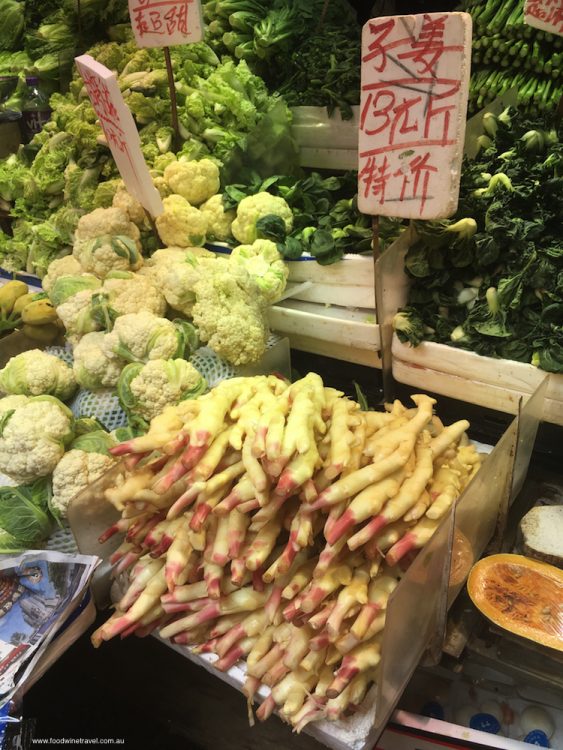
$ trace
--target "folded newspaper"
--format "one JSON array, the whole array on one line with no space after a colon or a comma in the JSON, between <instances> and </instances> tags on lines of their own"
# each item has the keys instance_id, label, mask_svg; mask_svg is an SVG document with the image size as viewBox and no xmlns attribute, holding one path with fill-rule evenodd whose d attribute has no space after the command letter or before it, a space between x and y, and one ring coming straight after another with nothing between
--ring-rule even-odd
<instances>
[{"instance_id":1,"label":"folded newspaper","mask_svg":"<svg viewBox=\"0 0 563 750\"><path fill-rule=\"evenodd\" d=\"M25 683L35 666L62 624L80 602L88 586L93 573L100 562L98 557L49 551L29 551L17 556L0 556L0 707L6 704Z\"/></svg>"}]
</instances>

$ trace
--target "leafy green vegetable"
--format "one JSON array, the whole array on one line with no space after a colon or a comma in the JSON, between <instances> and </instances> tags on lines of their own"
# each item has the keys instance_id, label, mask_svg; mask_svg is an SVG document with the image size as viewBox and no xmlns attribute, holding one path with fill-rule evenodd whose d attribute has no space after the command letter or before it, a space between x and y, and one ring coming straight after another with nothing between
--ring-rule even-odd
<instances>
[{"instance_id":1,"label":"leafy green vegetable","mask_svg":"<svg viewBox=\"0 0 563 750\"><path fill-rule=\"evenodd\" d=\"M0 17L2 21L0 32L0 50L10 51L17 50L25 25L24 10L25 6L23 2L18 2L15 0L0 0Z\"/></svg>"},{"instance_id":2,"label":"leafy green vegetable","mask_svg":"<svg viewBox=\"0 0 563 750\"><path fill-rule=\"evenodd\" d=\"M415 223L419 239L408 251L404 265L412 281L407 308L401 312L396 329L400 338L416 346L422 338L471 349L482 355L509 358L532 363L552 372L563 372L561 341L563 330L563 245L561 241L561 196L563 189L563 145L558 139L550 120L542 117L531 120L514 111L507 111L498 117L487 115L486 124L492 144L472 161L465 160L462 173L459 208L452 221Z\"/></svg>"},{"instance_id":3,"label":"leafy green vegetable","mask_svg":"<svg viewBox=\"0 0 563 750\"><path fill-rule=\"evenodd\" d=\"M22 550L32 548L45 539L52 529L53 523L49 510L49 504L52 492L49 477L39 479L31 484L14 487L0 487L0 555Z\"/></svg>"},{"instance_id":4,"label":"leafy green vegetable","mask_svg":"<svg viewBox=\"0 0 563 750\"><path fill-rule=\"evenodd\" d=\"M92 275L72 276L62 276L57 279L53 285L49 293L49 298L54 306L57 307L65 302L71 297L81 291L89 289L97 289L101 287L101 281Z\"/></svg>"},{"instance_id":5,"label":"leafy green vegetable","mask_svg":"<svg viewBox=\"0 0 563 750\"><path fill-rule=\"evenodd\" d=\"M110 456L109 450L117 443L103 428L98 430L90 431L77 437L70 445L70 449L74 449L81 450L85 452L100 453Z\"/></svg>"}]
</instances>

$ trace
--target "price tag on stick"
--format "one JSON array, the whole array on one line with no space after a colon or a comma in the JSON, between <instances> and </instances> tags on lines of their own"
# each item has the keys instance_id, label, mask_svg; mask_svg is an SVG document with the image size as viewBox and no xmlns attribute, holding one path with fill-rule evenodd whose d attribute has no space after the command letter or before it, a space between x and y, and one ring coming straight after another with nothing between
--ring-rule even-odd
<instances>
[{"instance_id":1,"label":"price tag on stick","mask_svg":"<svg viewBox=\"0 0 563 750\"><path fill-rule=\"evenodd\" d=\"M524 14L525 22L529 25L547 32L563 36L563 0L526 0L525 5Z\"/></svg>"},{"instance_id":2,"label":"price tag on stick","mask_svg":"<svg viewBox=\"0 0 563 750\"><path fill-rule=\"evenodd\" d=\"M203 37L203 27L200 4L199 0L128 0L131 22L136 42L139 47L162 47L201 41Z\"/></svg>"},{"instance_id":3,"label":"price tag on stick","mask_svg":"<svg viewBox=\"0 0 563 750\"><path fill-rule=\"evenodd\" d=\"M160 215L164 209L160 195L153 183L141 150L140 140L136 126L130 111L125 104L114 73L88 55L82 55L75 60L111 151L127 190L135 197L152 217Z\"/></svg>"},{"instance_id":4,"label":"price tag on stick","mask_svg":"<svg viewBox=\"0 0 563 750\"><path fill-rule=\"evenodd\" d=\"M361 93L359 140L358 206L361 211L368 214L418 219L436 219L451 216L457 208L464 140L471 53L471 17L465 13L430 13L426 14L374 18L364 25L362 36Z\"/></svg>"}]
</instances>

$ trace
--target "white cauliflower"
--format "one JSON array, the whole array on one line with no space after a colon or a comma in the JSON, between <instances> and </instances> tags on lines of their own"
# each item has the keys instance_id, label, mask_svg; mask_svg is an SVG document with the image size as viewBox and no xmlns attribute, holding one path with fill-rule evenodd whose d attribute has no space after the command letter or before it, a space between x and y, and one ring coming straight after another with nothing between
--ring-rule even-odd
<instances>
[{"instance_id":1,"label":"white cauliflower","mask_svg":"<svg viewBox=\"0 0 563 750\"><path fill-rule=\"evenodd\" d=\"M236 216L235 210L229 210L225 211L223 205L223 198L222 194L216 194L210 198L200 206L200 210L205 216L207 220L207 230L208 238L224 242L228 241L232 236L231 226Z\"/></svg>"},{"instance_id":2,"label":"white cauliflower","mask_svg":"<svg viewBox=\"0 0 563 750\"><path fill-rule=\"evenodd\" d=\"M111 456L100 453L88 452L78 449L72 449L63 456L54 469L52 480L53 495L51 502L53 508L61 518L66 518L69 505L73 499L77 495L89 485L98 479L114 465L115 459Z\"/></svg>"},{"instance_id":3,"label":"white cauliflower","mask_svg":"<svg viewBox=\"0 0 563 750\"><path fill-rule=\"evenodd\" d=\"M72 254L52 261L48 267L47 273L42 280L42 286L45 292L49 293L58 278L65 276L73 276L80 275L83 271L82 267L76 258Z\"/></svg>"},{"instance_id":4,"label":"white cauliflower","mask_svg":"<svg viewBox=\"0 0 563 750\"><path fill-rule=\"evenodd\" d=\"M194 287L203 273L213 273L218 263L214 255L210 258L198 258L189 252L185 252L183 260L170 263L159 263L156 268L156 281L170 307L188 317L190 316L195 299Z\"/></svg>"},{"instance_id":5,"label":"white cauliflower","mask_svg":"<svg viewBox=\"0 0 563 750\"><path fill-rule=\"evenodd\" d=\"M115 194L111 205L122 210L128 215L130 221L137 225L141 229L146 229L150 228L145 211L140 202L129 193L122 183Z\"/></svg>"},{"instance_id":6,"label":"white cauliflower","mask_svg":"<svg viewBox=\"0 0 563 750\"><path fill-rule=\"evenodd\" d=\"M293 224L293 215L291 209L284 199L266 192L261 192L242 199L237 208L237 214L232 226L232 234L241 244L252 244L257 238L256 223L259 219L268 215L275 215L280 217L284 222L287 234L291 231Z\"/></svg>"},{"instance_id":7,"label":"white cauliflower","mask_svg":"<svg viewBox=\"0 0 563 750\"><path fill-rule=\"evenodd\" d=\"M129 218L127 212L120 208L113 207L108 209L99 208L84 216L79 220L73 247L73 255L78 260L84 271L91 273L102 279L112 270L136 270L142 266L143 260L141 253L140 233L139 229Z\"/></svg>"},{"instance_id":8,"label":"white cauliflower","mask_svg":"<svg viewBox=\"0 0 563 750\"><path fill-rule=\"evenodd\" d=\"M147 361L151 359L169 359L182 355L178 353L181 348L181 333L172 321L157 316L149 312L144 311L124 315L116 319L112 332L106 335L103 345L104 351L108 357L114 355L131 362Z\"/></svg>"},{"instance_id":9,"label":"white cauliflower","mask_svg":"<svg viewBox=\"0 0 563 750\"><path fill-rule=\"evenodd\" d=\"M146 310L160 316L164 315L166 311L166 301L163 295L156 287L147 276L125 272L110 275L104 280L103 291L107 294L110 307L118 316L139 312Z\"/></svg>"},{"instance_id":10,"label":"white cauliflower","mask_svg":"<svg viewBox=\"0 0 563 750\"><path fill-rule=\"evenodd\" d=\"M231 262L243 265L260 291L264 304L272 304L280 299L285 289L289 272L288 266L284 261L274 242L266 239L257 239L250 245L241 245L233 249L230 257Z\"/></svg>"},{"instance_id":11,"label":"white cauliflower","mask_svg":"<svg viewBox=\"0 0 563 750\"><path fill-rule=\"evenodd\" d=\"M206 389L207 385L204 379L196 368L184 359L167 360L155 359L145 364L133 363L127 366L123 371L118 384L118 394L123 407L127 412L141 418L147 423L163 411L166 406L174 405L187 398L193 398L199 395Z\"/></svg>"},{"instance_id":12,"label":"white cauliflower","mask_svg":"<svg viewBox=\"0 0 563 750\"><path fill-rule=\"evenodd\" d=\"M237 264L227 263L220 272L212 274L204 274L195 286L196 297L197 301L192 310L193 322L198 329L201 340L205 342L220 356L235 365L243 365L258 361L265 351L268 330L263 311L263 304L256 286L244 267Z\"/></svg>"},{"instance_id":13,"label":"white cauliflower","mask_svg":"<svg viewBox=\"0 0 563 750\"><path fill-rule=\"evenodd\" d=\"M188 247L204 245L206 241L207 223L205 215L180 195L172 195L163 199L164 212L156 218L156 225L158 233L163 243L168 246Z\"/></svg>"},{"instance_id":14,"label":"white cauliflower","mask_svg":"<svg viewBox=\"0 0 563 750\"><path fill-rule=\"evenodd\" d=\"M40 396L29 398L22 396L10 396L3 400L8 404L0 404L0 412L2 416L2 427L0 441L0 471L19 484L26 484L51 473L64 454L65 446L73 437L73 419L71 411L56 398L49 396Z\"/></svg>"},{"instance_id":15,"label":"white cauliflower","mask_svg":"<svg viewBox=\"0 0 563 750\"><path fill-rule=\"evenodd\" d=\"M80 386L93 390L115 387L117 383L122 370L127 362L104 348L104 343L108 334L101 332L93 332L85 335L76 346L73 353L74 360L73 369L76 380Z\"/></svg>"},{"instance_id":16,"label":"white cauliflower","mask_svg":"<svg viewBox=\"0 0 563 750\"><path fill-rule=\"evenodd\" d=\"M219 191L220 185L219 169L213 161L204 158L198 161L178 161L170 163L164 170L164 178L173 192L184 197L192 206L199 206Z\"/></svg>"},{"instance_id":17,"label":"white cauliflower","mask_svg":"<svg viewBox=\"0 0 563 750\"><path fill-rule=\"evenodd\" d=\"M98 293L98 289L85 289L71 296L62 304L56 308L57 314L65 327L68 340L73 344L77 343L83 335L91 332L100 330L102 326L92 315L92 297Z\"/></svg>"},{"instance_id":18,"label":"white cauliflower","mask_svg":"<svg viewBox=\"0 0 563 750\"><path fill-rule=\"evenodd\" d=\"M0 389L6 393L15 394L23 394L29 396L48 394L65 401L73 395L77 386L72 369L67 363L55 356L44 352L38 349L32 349L12 357L0 372Z\"/></svg>"},{"instance_id":19,"label":"white cauliflower","mask_svg":"<svg viewBox=\"0 0 563 750\"><path fill-rule=\"evenodd\" d=\"M79 220L75 234L75 241L80 242L97 238L105 235L120 236L120 235L129 237L137 242L140 240L140 233L138 228L130 219L126 211L116 207L109 208L98 208L89 213L82 216Z\"/></svg>"}]
</instances>

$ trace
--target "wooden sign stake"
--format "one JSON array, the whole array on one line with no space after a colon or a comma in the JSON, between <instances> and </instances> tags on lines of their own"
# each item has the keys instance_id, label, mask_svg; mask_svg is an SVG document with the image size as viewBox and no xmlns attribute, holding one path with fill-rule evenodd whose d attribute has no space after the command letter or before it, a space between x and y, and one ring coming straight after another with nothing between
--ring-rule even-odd
<instances>
[{"instance_id":1,"label":"wooden sign stake","mask_svg":"<svg viewBox=\"0 0 563 750\"><path fill-rule=\"evenodd\" d=\"M176 92L172 64L169 46L163 47L167 73L171 104L171 115L172 125L174 132L174 149L175 151L179 149L181 144L181 139L179 127Z\"/></svg>"}]
</instances>

